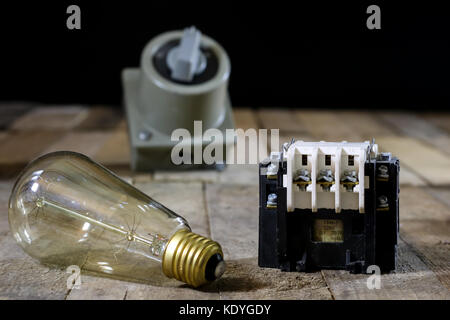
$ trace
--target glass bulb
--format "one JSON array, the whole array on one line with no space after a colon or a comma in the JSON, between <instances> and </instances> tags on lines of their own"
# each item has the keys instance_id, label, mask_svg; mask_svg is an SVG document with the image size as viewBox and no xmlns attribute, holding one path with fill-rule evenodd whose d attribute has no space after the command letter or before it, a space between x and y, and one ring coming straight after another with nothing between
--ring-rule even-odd
<instances>
[{"instance_id":1,"label":"glass bulb","mask_svg":"<svg viewBox=\"0 0 450 320\"><path fill-rule=\"evenodd\" d=\"M105 168L82 154L64 151L47 154L33 161L23 170L15 184L9 202L9 220L11 231L18 243L28 254L46 264L62 266L77 265L82 269L122 279L148 282L157 268L169 277L178 279L196 287L214 280L222 275L225 267L222 250L219 244L209 239L193 233L185 219L152 199Z\"/></svg>"}]
</instances>

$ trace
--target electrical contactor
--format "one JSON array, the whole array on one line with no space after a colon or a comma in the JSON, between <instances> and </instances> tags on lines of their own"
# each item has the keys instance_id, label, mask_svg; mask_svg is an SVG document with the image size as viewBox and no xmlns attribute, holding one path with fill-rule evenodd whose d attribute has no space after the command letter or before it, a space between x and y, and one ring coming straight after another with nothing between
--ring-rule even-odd
<instances>
[{"instance_id":1,"label":"electrical contactor","mask_svg":"<svg viewBox=\"0 0 450 320\"><path fill-rule=\"evenodd\" d=\"M379 153L377 144L368 141L360 143L348 142L313 142L294 141L283 145L282 152L272 152L269 158L260 163L259 248L258 264L262 267L279 268L284 271L307 271L321 269L346 269L353 273L365 272L369 266L376 265L384 272L395 270L399 225L399 160L387 152Z\"/></svg>"}]
</instances>

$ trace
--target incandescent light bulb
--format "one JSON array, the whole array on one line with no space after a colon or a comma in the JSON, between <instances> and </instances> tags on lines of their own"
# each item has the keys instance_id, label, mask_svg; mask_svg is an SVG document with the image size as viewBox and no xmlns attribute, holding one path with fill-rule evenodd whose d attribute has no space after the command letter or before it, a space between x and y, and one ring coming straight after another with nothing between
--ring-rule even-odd
<instances>
[{"instance_id":1,"label":"incandescent light bulb","mask_svg":"<svg viewBox=\"0 0 450 320\"><path fill-rule=\"evenodd\" d=\"M9 220L11 231L18 243L28 254L46 264L64 266L77 265L82 269L122 279L148 281L155 269L162 270L166 276L180 280L196 287L219 278L225 270L222 250L218 243L192 232L186 220L127 183L110 171L82 154L64 151L47 154L33 161L23 170L15 184L9 202Z\"/></svg>"}]
</instances>

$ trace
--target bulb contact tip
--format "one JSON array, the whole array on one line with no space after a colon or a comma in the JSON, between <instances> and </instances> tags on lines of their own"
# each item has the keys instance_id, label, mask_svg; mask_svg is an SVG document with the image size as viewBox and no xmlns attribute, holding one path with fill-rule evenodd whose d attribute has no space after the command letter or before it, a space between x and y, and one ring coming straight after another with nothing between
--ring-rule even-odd
<instances>
[{"instance_id":1,"label":"bulb contact tip","mask_svg":"<svg viewBox=\"0 0 450 320\"><path fill-rule=\"evenodd\" d=\"M225 271L226 266L223 257L223 253L221 247L217 242L184 229L175 233L169 241L164 252L162 264L163 271L166 276L182 281L194 287L198 287L205 284L220 278Z\"/></svg>"}]
</instances>

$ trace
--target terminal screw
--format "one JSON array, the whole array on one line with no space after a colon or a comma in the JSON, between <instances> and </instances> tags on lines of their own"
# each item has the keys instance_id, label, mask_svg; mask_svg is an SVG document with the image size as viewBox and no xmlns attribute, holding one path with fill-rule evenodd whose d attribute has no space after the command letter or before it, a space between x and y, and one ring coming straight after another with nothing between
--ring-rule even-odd
<instances>
[{"instance_id":1,"label":"terminal screw","mask_svg":"<svg viewBox=\"0 0 450 320\"><path fill-rule=\"evenodd\" d=\"M268 196L267 203L267 207L276 207L277 205L277 194L275 193L270 193Z\"/></svg>"},{"instance_id":2,"label":"terminal screw","mask_svg":"<svg viewBox=\"0 0 450 320\"><path fill-rule=\"evenodd\" d=\"M389 204L388 203L388 198L384 195L377 197L377 208L384 209L384 208L388 208Z\"/></svg>"},{"instance_id":3,"label":"terminal screw","mask_svg":"<svg viewBox=\"0 0 450 320\"><path fill-rule=\"evenodd\" d=\"M386 180L389 179L388 167L384 165L380 165L378 168L377 173L377 177L380 179Z\"/></svg>"},{"instance_id":4,"label":"terminal screw","mask_svg":"<svg viewBox=\"0 0 450 320\"><path fill-rule=\"evenodd\" d=\"M334 179L332 171L329 169L324 169L320 170L317 180L321 184L324 191L330 191L331 183L335 182L334 181Z\"/></svg>"},{"instance_id":5,"label":"terminal screw","mask_svg":"<svg viewBox=\"0 0 450 320\"><path fill-rule=\"evenodd\" d=\"M320 181L329 182L333 182L334 180L333 174L331 170L329 169L324 169L320 170L317 180Z\"/></svg>"},{"instance_id":6,"label":"terminal screw","mask_svg":"<svg viewBox=\"0 0 450 320\"><path fill-rule=\"evenodd\" d=\"M355 185L358 181L357 175L355 170L345 170L341 179L341 181L346 190L350 192L354 190L353 189Z\"/></svg>"},{"instance_id":7,"label":"terminal screw","mask_svg":"<svg viewBox=\"0 0 450 320\"><path fill-rule=\"evenodd\" d=\"M309 170L305 169L299 169L295 174L292 181L300 183L298 185L300 189L300 190L305 191L306 189L306 184L310 183L311 179Z\"/></svg>"},{"instance_id":8,"label":"terminal screw","mask_svg":"<svg viewBox=\"0 0 450 320\"><path fill-rule=\"evenodd\" d=\"M311 180L309 170L305 169L301 169L297 171L296 175L295 175L293 180L296 181L302 181L307 182Z\"/></svg>"},{"instance_id":9,"label":"terminal screw","mask_svg":"<svg viewBox=\"0 0 450 320\"><path fill-rule=\"evenodd\" d=\"M378 156L378 160L381 161L390 161L391 159L391 153L389 152L381 152Z\"/></svg>"},{"instance_id":10,"label":"terminal screw","mask_svg":"<svg viewBox=\"0 0 450 320\"><path fill-rule=\"evenodd\" d=\"M277 175L278 169L278 165L273 163L272 163L268 166L267 171L267 175Z\"/></svg>"}]
</instances>

